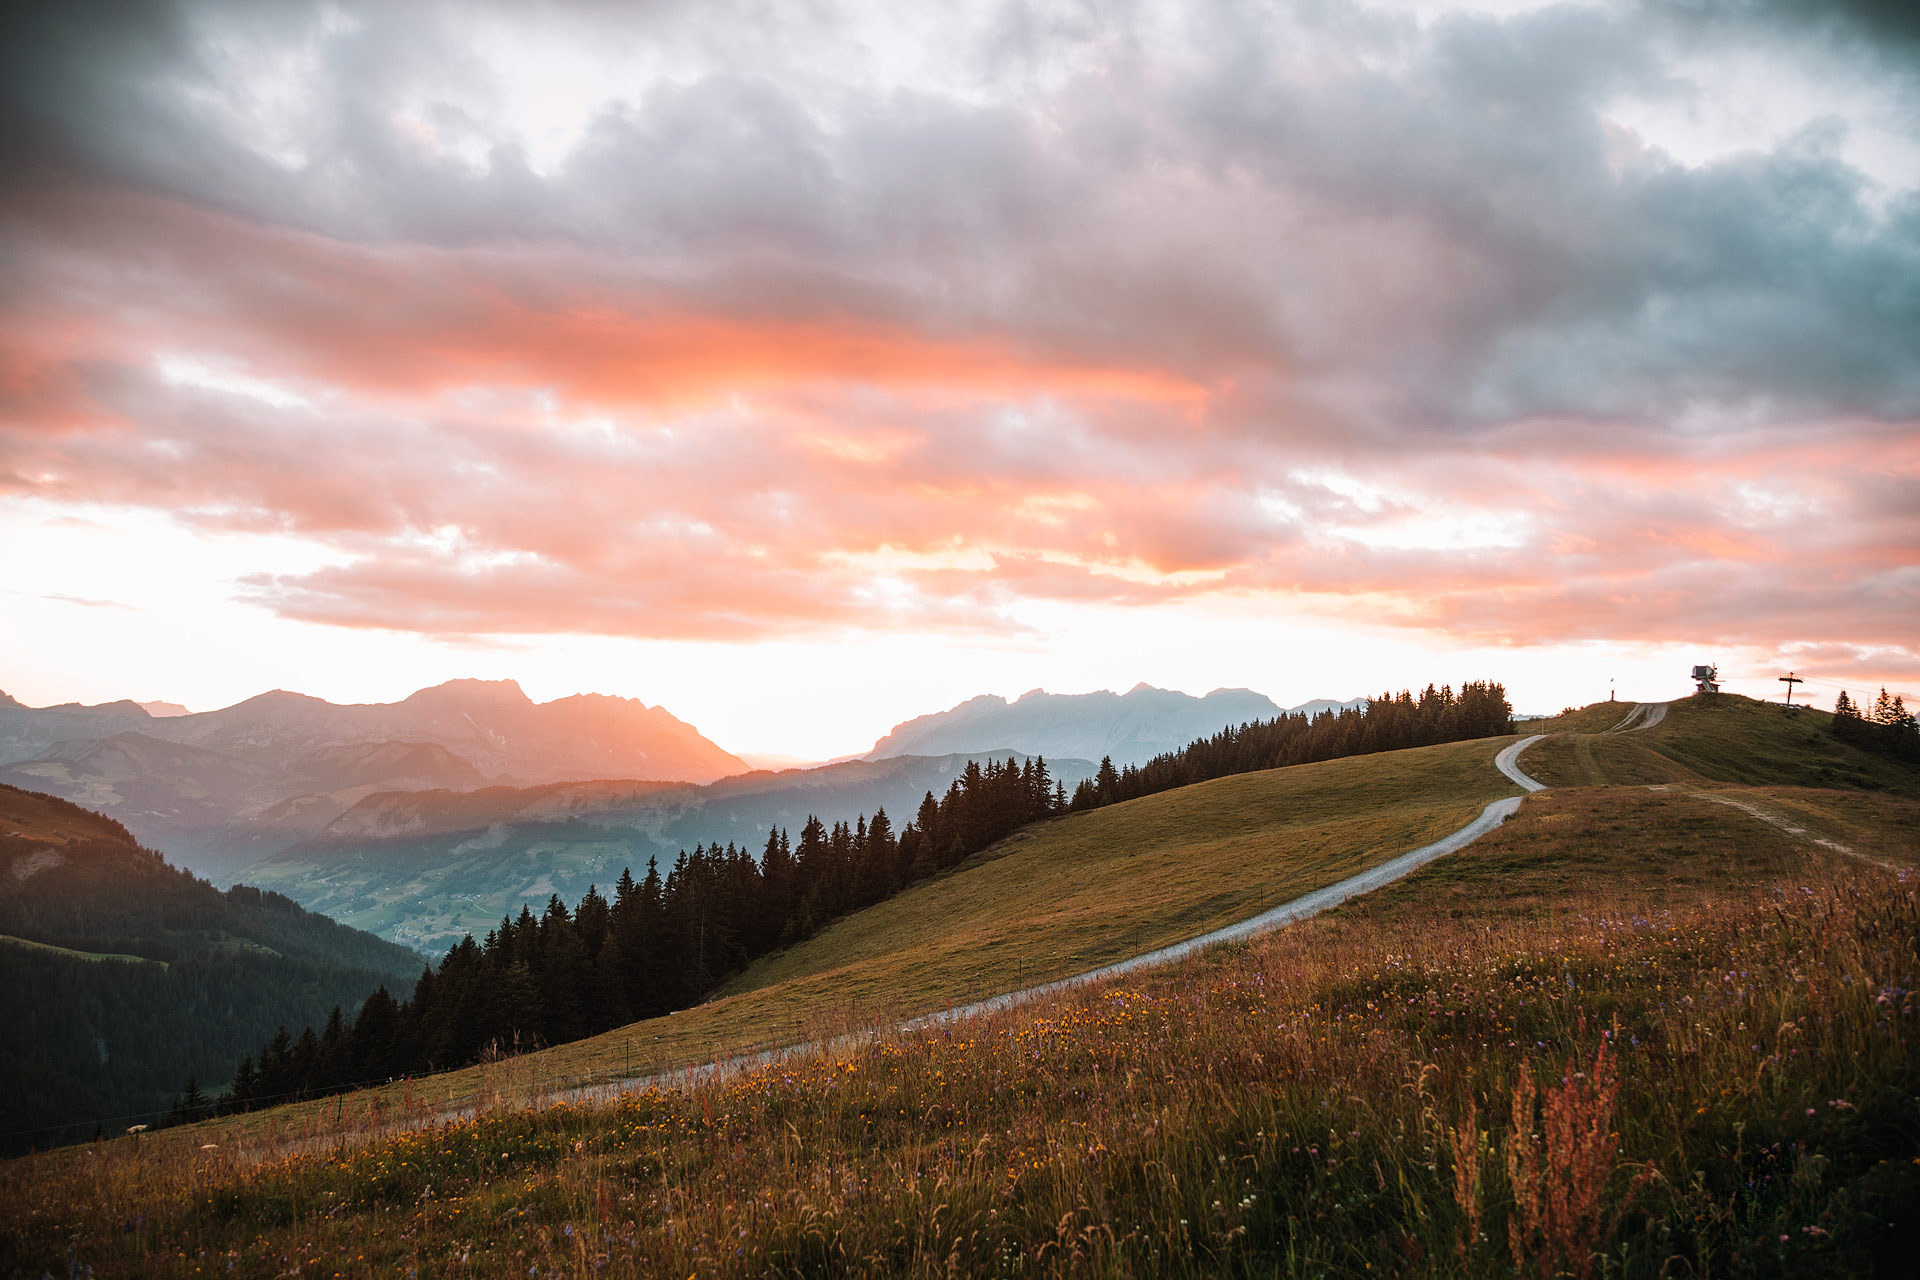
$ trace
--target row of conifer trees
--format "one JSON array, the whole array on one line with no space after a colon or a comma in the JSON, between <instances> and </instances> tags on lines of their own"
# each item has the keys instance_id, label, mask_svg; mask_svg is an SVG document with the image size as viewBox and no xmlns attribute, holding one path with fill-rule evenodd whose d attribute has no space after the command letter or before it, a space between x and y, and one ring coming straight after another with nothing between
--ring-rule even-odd
<instances>
[{"instance_id":1,"label":"row of conifer trees","mask_svg":"<svg viewBox=\"0 0 1920 1280\"><path fill-rule=\"evenodd\" d=\"M724 977L762 954L805 938L841 915L872 904L1068 804L1042 758L1004 761L969 762L940 800L928 792L915 818L896 836L886 810L830 826L811 816L794 842L785 830L771 830L759 855L731 843L683 851L664 877L652 859L642 880L624 871L610 899L592 887L572 912L555 894L538 917L524 906L517 918L506 918L481 941L466 937L417 980L411 998L402 1003L381 987L352 1018L336 1007L323 1030L306 1029L297 1039L282 1027L258 1055L239 1064L225 1103L234 1109L332 1093L358 1084L471 1063L487 1053L561 1043L692 1005Z\"/></svg>"},{"instance_id":2,"label":"row of conifer trees","mask_svg":"<svg viewBox=\"0 0 1920 1280\"><path fill-rule=\"evenodd\" d=\"M1512 713L1499 683L1390 694L1351 709L1243 724L1137 766L1116 770L1109 758L1069 796L1042 759L969 762L941 798L929 793L897 836L885 811L830 826L811 816L795 842L776 828L757 855L732 844L684 850L664 877L652 859L642 880L624 872L609 898L592 888L572 912L555 894L538 917L525 907L478 942L469 935L421 974L409 999L399 1002L382 987L351 1017L336 1007L324 1028L293 1037L282 1027L258 1055L241 1062L222 1105L233 1110L331 1093L363 1083L465 1065L493 1052L560 1043L695 1004L725 976L756 957L804 938L843 914L863 908L948 867L1036 820L1144 796L1198 781L1284 765L1511 732Z\"/></svg>"},{"instance_id":3,"label":"row of conifer trees","mask_svg":"<svg viewBox=\"0 0 1920 1280\"><path fill-rule=\"evenodd\" d=\"M1069 806L1075 811L1131 799L1214 778L1283 766L1509 733L1513 729L1512 710L1502 685L1494 682L1468 682L1457 693L1447 686L1429 686L1416 696L1409 691L1383 694L1360 705L1310 716L1296 713L1227 728L1210 738L1197 740L1179 752L1161 754L1142 766L1115 771L1110 760L1103 760L1099 774L1076 787Z\"/></svg>"},{"instance_id":4,"label":"row of conifer trees","mask_svg":"<svg viewBox=\"0 0 1920 1280\"><path fill-rule=\"evenodd\" d=\"M1920 721L1907 709L1901 696L1891 695L1883 686L1871 708L1855 703L1847 691L1842 690L1837 698L1830 730L1835 737L1857 747L1908 763L1920 763Z\"/></svg>"}]
</instances>

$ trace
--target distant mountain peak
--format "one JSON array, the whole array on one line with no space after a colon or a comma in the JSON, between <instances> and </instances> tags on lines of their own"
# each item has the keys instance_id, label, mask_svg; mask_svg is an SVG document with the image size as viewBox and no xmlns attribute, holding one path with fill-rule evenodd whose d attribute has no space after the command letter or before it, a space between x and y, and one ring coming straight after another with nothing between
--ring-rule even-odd
<instances>
[{"instance_id":1,"label":"distant mountain peak","mask_svg":"<svg viewBox=\"0 0 1920 1280\"><path fill-rule=\"evenodd\" d=\"M194 860L195 871L224 871L304 837L344 811L371 787L397 791L602 779L703 783L748 770L748 766L662 707L613 695L581 694L535 705L515 680L459 679L418 691L401 701L342 705L282 688L215 711L157 717L133 702L49 710L0 705L0 780L88 800L129 821L144 841Z\"/></svg>"},{"instance_id":2,"label":"distant mountain peak","mask_svg":"<svg viewBox=\"0 0 1920 1280\"><path fill-rule=\"evenodd\" d=\"M415 692L403 701L412 704L451 701L497 704L503 703L531 706L533 702L514 679L488 680L473 678L462 678L447 681Z\"/></svg>"},{"instance_id":3,"label":"distant mountain peak","mask_svg":"<svg viewBox=\"0 0 1920 1280\"><path fill-rule=\"evenodd\" d=\"M275 688L244 700L234 706L239 707L295 703L306 704L317 704L325 701L315 696L279 688Z\"/></svg>"},{"instance_id":4,"label":"distant mountain peak","mask_svg":"<svg viewBox=\"0 0 1920 1280\"><path fill-rule=\"evenodd\" d=\"M593 692L568 695L540 705L549 707L561 704L596 706L631 707L641 711L660 711L664 712L664 708L653 708L640 699Z\"/></svg>"},{"instance_id":5,"label":"distant mountain peak","mask_svg":"<svg viewBox=\"0 0 1920 1280\"><path fill-rule=\"evenodd\" d=\"M1278 716L1281 709L1264 696L1247 690L1216 690L1202 698L1140 682L1123 695L1107 690L1076 694L1053 694L1033 689L1011 704L996 695L979 695L949 709L902 722L875 744L867 759L1006 750L1054 758L1098 759L1110 755L1116 764L1143 763L1158 754L1181 749L1196 738L1208 737L1229 726Z\"/></svg>"},{"instance_id":6,"label":"distant mountain peak","mask_svg":"<svg viewBox=\"0 0 1920 1280\"><path fill-rule=\"evenodd\" d=\"M1370 699L1364 695L1357 698L1345 700L1317 699L1286 709L1287 714L1301 714L1310 717L1323 713L1357 709L1366 706Z\"/></svg>"}]
</instances>

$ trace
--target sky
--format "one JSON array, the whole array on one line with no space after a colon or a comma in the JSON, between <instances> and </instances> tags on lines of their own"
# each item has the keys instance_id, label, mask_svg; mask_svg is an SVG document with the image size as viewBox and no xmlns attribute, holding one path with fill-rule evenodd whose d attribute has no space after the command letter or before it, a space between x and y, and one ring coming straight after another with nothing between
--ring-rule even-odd
<instances>
[{"instance_id":1,"label":"sky","mask_svg":"<svg viewBox=\"0 0 1920 1280\"><path fill-rule=\"evenodd\" d=\"M1777 697L1789 669L1827 704L1838 688L1920 690L1920 11L1910 5L1708 0L1660 4L1070 3L182 4L10 6L0 40L0 687L27 703L165 698L204 711L279 686L343 701L386 701L452 677L515 678L539 700L594 690L660 703L730 749L823 758L863 750L895 722L990 691L1253 687L1282 703L1498 678L1521 711L1686 693L1689 666L1717 661L1737 691Z\"/></svg>"}]
</instances>

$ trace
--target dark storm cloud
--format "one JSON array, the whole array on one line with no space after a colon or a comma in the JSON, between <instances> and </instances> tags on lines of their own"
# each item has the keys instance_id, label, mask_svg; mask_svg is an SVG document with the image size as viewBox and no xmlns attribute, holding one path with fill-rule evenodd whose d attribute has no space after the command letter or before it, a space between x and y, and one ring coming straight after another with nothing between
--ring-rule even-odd
<instances>
[{"instance_id":1,"label":"dark storm cloud","mask_svg":"<svg viewBox=\"0 0 1920 1280\"><path fill-rule=\"evenodd\" d=\"M484 93L497 75L463 46L461 9L368 5L345 24L298 5L43 11L39 27L15 30L15 92L43 141L118 173L247 215L350 238L455 245L559 238L619 255L628 268L740 305L858 310L924 329L988 329L1102 358L1169 351L1198 376L1223 376L1235 363L1288 368L1291 410L1311 401L1383 428L1473 427L1541 414L1645 417L1707 402L1908 417L1920 406L1920 207L1910 192L1882 211L1819 128L1778 148L1690 170L1632 149L1602 112L1618 94L1656 92L1670 73L1652 23L1637 14L1566 6L1508 20L1450 16L1422 29L1346 5L1309 6L1290 14L1225 4L1187 16L1204 33L1189 56L1162 59L1124 19L1048 18L1015 4L980 37L981 102L900 88L817 101L772 68L700 66L606 103L557 171L536 175L510 131L441 100L431 114L486 156L479 167L410 140L395 117L411 98ZM300 63L278 162L235 133L225 113L247 109L234 67L271 50ZM994 78L1089 46L1113 49L1040 92L1011 90ZM686 15L603 12L609 25L683 27ZM1357 57L1303 74L1300 61L1331 40ZM1742 14L1715 12L1716 33Z\"/></svg>"},{"instance_id":2,"label":"dark storm cloud","mask_svg":"<svg viewBox=\"0 0 1920 1280\"><path fill-rule=\"evenodd\" d=\"M1773 27L1795 38L1822 37L1864 53L1895 68L1920 54L1920 8L1903 0L1680 0L1668 7L1668 15L1683 21L1743 28L1761 25Z\"/></svg>"}]
</instances>

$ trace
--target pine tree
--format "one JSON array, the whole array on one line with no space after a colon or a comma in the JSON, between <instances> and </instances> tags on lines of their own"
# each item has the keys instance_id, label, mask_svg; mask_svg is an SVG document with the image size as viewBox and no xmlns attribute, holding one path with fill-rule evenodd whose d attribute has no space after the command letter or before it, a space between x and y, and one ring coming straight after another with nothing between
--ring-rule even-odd
<instances>
[{"instance_id":1,"label":"pine tree","mask_svg":"<svg viewBox=\"0 0 1920 1280\"><path fill-rule=\"evenodd\" d=\"M892 831L891 822L884 808L880 806L861 834L859 856L860 867L856 887L860 906L871 905L893 894L898 889L898 847Z\"/></svg>"},{"instance_id":2,"label":"pine tree","mask_svg":"<svg viewBox=\"0 0 1920 1280\"><path fill-rule=\"evenodd\" d=\"M485 1019L488 1042L500 1051L523 1051L537 1047L542 1021L538 987L527 965L517 960L498 975L488 995Z\"/></svg>"},{"instance_id":3,"label":"pine tree","mask_svg":"<svg viewBox=\"0 0 1920 1280\"><path fill-rule=\"evenodd\" d=\"M352 1038L346 1026L343 1011L337 1004L330 1013L321 1037L313 1087L318 1091L331 1092L347 1084L351 1077Z\"/></svg>"},{"instance_id":4,"label":"pine tree","mask_svg":"<svg viewBox=\"0 0 1920 1280\"><path fill-rule=\"evenodd\" d=\"M293 1040L285 1024L279 1026L262 1053L260 1062L258 1099L269 1104L282 1101L294 1091L295 1083L292 1077Z\"/></svg>"},{"instance_id":5,"label":"pine tree","mask_svg":"<svg viewBox=\"0 0 1920 1280\"><path fill-rule=\"evenodd\" d=\"M584 990L588 987L591 969L575 927L558 895L554 894L542 919L540 949L532 972L540 995L541 1018L538 1030L544 1044L565 1044L586 1034L586 1019L582 999Z\"/></svg>"},{"instance_id":6,"label":"pine tree","mask_svg":"<svg viewBox=\"0 0 1920 1280\"><path fill-rule=\"evenodd\" d=\"M574 912L574 928L585 956L590 960L596 957L605 940L610 925L611 909L606 899L600 895L595 885L591 885Z\"/></svg>"},{"instance_id":7,"label":"pine tree","mask_svg":"<svg viewBox=\"0 0 1920 1280\"><path fill-rule=\"evenodd\" d=\"M198 1085L194 1075L189 1075L184 1091L173 1100L165 1121L168 1125L192 1123L205 1118L210 1110L209 1101Z\"/></svg>"},{"instance_id":8,"label":"pine tree","mask_svg":"<svg viewBox=\"0 0 1920 1280\"><path fill-rule=\"evenodd\" d=\"M292 1068L293 1088L299 1097L315 1096L319 1090L320 1045L318 1037L310 1026L305 1028L295 1043Z\"/></svg>"},{"instance_id":9,"label":"pine tree","mask_svg":"<svg viewBox=\"0 0 1920 1280\"><path fill-rule=\"evenodd\" d=\"M253 1057L249 1055L242 1058L229 1087L226 1109L233 1112L243 1112L250 1109L258 1089L258 1078Z\"/></svg>"},{"instance_id":10,"label":"pine tree","mask_svg":"<svg viewBox=\"0 0 1920 1280\"><path fill-rule=\"evenodd\" d=\"M361 1083L387 1079L394 1073L393 1044L399 1023L399 1008L383 984L366 999L355 1021L351 1038L352 1058L348 1069L352 1082Z\"/></svg>"},{"instance_id":11,"label":"pine tree","mask_svg":"<svg viewBox=\"0 0 1920 1280\"><path fill-rule=\"evenodd\" d=\"M593 986L588 1011L589 1035L623 1025L632 1020L626 989L626 967L618 935L610 932L593 964Z\"/></svg>"}]
</instances>

